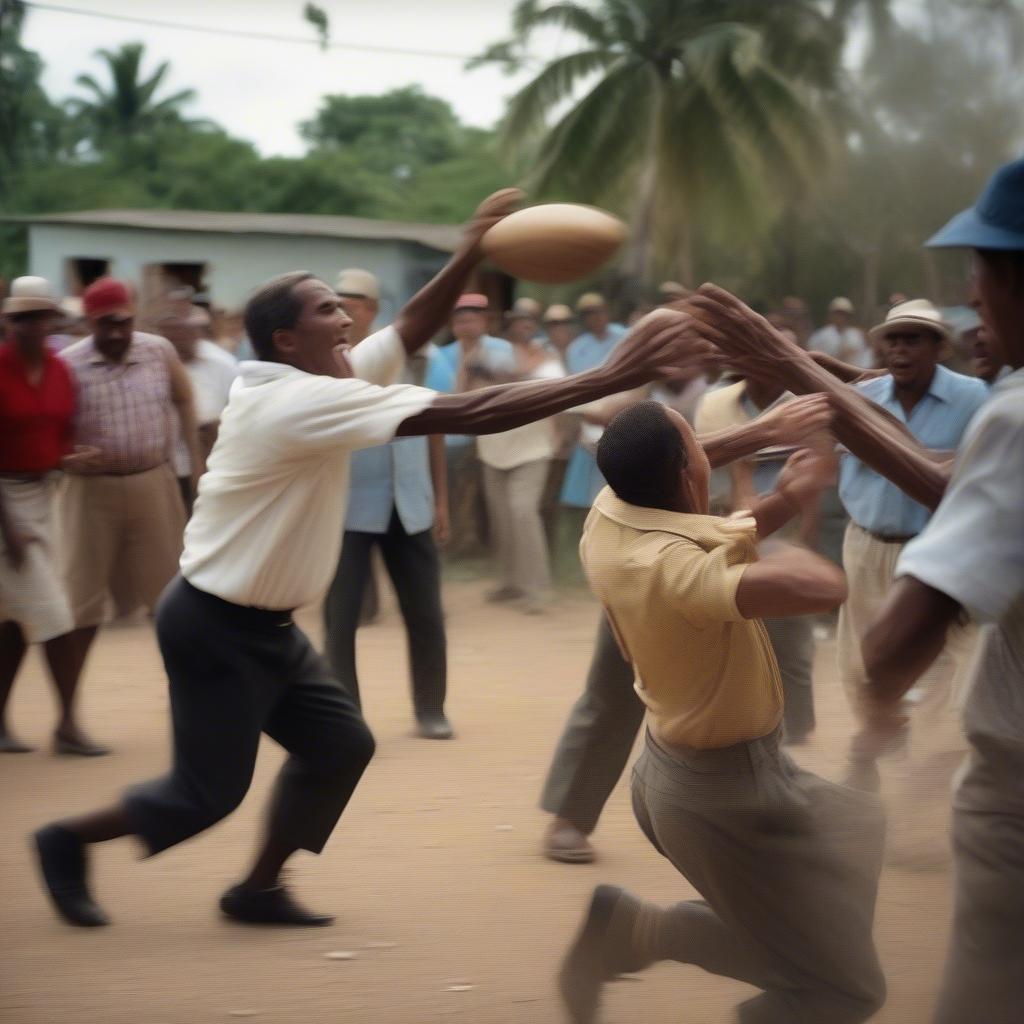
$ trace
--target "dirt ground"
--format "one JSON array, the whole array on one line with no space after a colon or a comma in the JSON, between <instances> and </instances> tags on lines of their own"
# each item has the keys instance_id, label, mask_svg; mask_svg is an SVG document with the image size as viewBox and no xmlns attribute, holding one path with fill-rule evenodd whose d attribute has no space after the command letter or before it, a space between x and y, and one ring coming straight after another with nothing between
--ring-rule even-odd
<instances>
[{"instance_id":1,"label":"dirt ground","mask_svg":"<svg viewBox=\"0 0 1024 1024\"><path fill-rule=\"evenodd\" d=\"M360 665L366 715L378 741L378 753L323 857L297 857L291 880L308 905L338 914L335 926L306 932L246 929L218 919L215 900L247 861L270 780L281 757L273 743L265 744L249 798L236 814L208 833L154 860L141 863L128 840L101 849L95 860L94 889L115 922L107 929L80 932L57 924L37 884L25 837L39 823L110 800L125 784L161 773L167 764L168 724L165 683L151 630L144 622L104 631L86 671L84 718L96 737L115 746L115 755L93 761L54 758L46 749L53 708L40 662L34 658L17 683L12 721L23 737L41 745L39 753L0 758L4 828L0 833L3 927L0 931L0 1020L7 1024L198 1024L248 1018L259 1024L471 1022L547 1024L564 1020L552 979L593 885L608 880L665 903L692 896L692 890L647 844L632 818L624 784L616 790L595 837L601 858L591 867L548 863L537 852L546 817L536 808L539 790L558 732L582 685L596 622L596 606L582 593L570 593L543 619L484 604L481 582L454 581L445 586L450 646L450 714L459 735L450 743L422 741L411 734L402 625L388 595L380 622L361 631ZM949 868L912 871L886 867L879 899L876 934L890 983L889 1001L878 1022L926 1023L939 976L948 925ZM730 1020L730 1007L753 990L681 965L667 964L608 988L603 1021L700 1024ZM834 673L834 647L819 643L816 678L820 725L811 745L796 752L799 760L830 778L837 777L849 721ZM315 615L302 620L318 636ZM329 959L331 952L350 952L351 959ZM937 812L931 832L946 827Z\"/></svg>"}]
</instances>

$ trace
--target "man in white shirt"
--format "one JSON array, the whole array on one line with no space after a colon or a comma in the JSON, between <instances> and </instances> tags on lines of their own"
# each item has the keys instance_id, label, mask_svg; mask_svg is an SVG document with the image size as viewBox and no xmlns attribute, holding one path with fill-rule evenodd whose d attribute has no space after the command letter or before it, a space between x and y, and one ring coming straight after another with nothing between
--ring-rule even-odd
<instances>
[{"instance_id":1,"label":"man in white shirt","mask_svg":"<svg viewBox=\"0 0 1024 1024\"><path fill-rule=\"evenodd\" d=\"M843 362L865 368L870 368L874 363L873 353L865 338L864 333L854 325L854 306L848 298L838 297L833 299L828 308L829 323L813 333L806 345L810 351L822 352Z\"/></svg>"},{"instance_id":2,"label":"man in white shirt","mask_svg":"<svg viewBox=\"0 0 1024 1024\"><path fill-rule=\"evenodd\" d=\"M863 654L879 733L898 728L901 698L928 669L943 649L949 628L967 614L983 624L963 721L971 750L954 797L953 843L956 886L954 918L944 981L934 1020L938 1024L983 1020L988 1024L1017 1024L1024 1004L1024 975L1021 971L1020 939L1024 925L1024 531L1020 528L1024 501L1024 275L1024 159L998 170L975 207L958 215L928 243L934 247L972 248L975 256L971 303L981 316L983 335L1010 371L993 385L990 397L967 427L945 495L925 529L903 550L888 601L863 639Z\"/></svg>"},{"instance_id":3,"label":"man in white shirt","mask_svg":"<svg viewBox=\"0 0 1024 1024\"><path fill-rule=\"evenodd\" d=\"M134 788L112 807L42 828L34 835L41 872L57 912L69 924L92 928L109 922L87 887L87 845L135 834L152 855L201 832L236 809L249 787L262 732L289 751L270 805L264 841L246 878L223 895L220 909L234 920L255 924L326 925L332 918L303 909L280 882L282 866L298 849L321 852L374 751L374 741L353 702L292 620L292 609L321 600L337 564L352 451L385 443L395 436L500 432L662 376L672 367L686 368L709 353L685 314L661 311L641 322L601 369L560 380L516 383L445 396L411 385L393 384L406 360L441 327L470 275L482 260L481 239L521 199L518 190L504 190L480 205L449 265L404 307L394 324L350 350L346 344L350 321L335 290L305 272L283 275L258 288L246 308L246 329L261 360L242 363L186 533L180 574L165 591L157 616L158 640L169 677L174 731L173 769L167 776Z\"/></svg>"},{"instance_id":4,"label":"man in white shirt","mask_svg":"<svg viewBox=\"0 0 1024 1024\"><path fill-rule=\"evenodd\" d=\"M238 374L238 364L234 357L220 346L204 338L202 333L211 326L209 314L201 306L173 304L154 320L155 331L170 341L179 355L192 384L201 453L204 461L211 451L217 435L220 417L227 404L231 387ZM192 485L194 475L190 455L179 425L171 462L180 487L187 514L191 514L194 497Z\"/></svg>"}]
</instances>

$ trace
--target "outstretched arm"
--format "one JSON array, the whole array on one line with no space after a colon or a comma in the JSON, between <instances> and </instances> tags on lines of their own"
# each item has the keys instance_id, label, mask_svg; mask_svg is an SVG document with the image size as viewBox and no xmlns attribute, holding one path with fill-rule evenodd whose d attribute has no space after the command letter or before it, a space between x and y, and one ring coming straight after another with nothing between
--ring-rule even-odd
<instances>
[{"instance_id":1,"label":"outstretched arm","mask_svg":"<svg viewBox=\"0 0 1024 1024\"><path fill-rule=\"evenodd\" d=\"M712 285L705 285L677 308L686 309L700 322L705 335L745 370L780 382L795 393L823 393L830 397L835 416L833 429L836 436L850 451L917 501L933 510L939 504L950 477L950 465L938 463L902 429L896 421L870 402L854 388L840 382L820 366L801 348L781 335L766 321L729 293Z\"/></svg>"},{"instance_id":2,"label":"outstretched arm","mask_svg":"<svg viewBox=\"0 0 1024 1024\"><path fill-rule=\"evenodd\" d=\"M783 404L748 423L698 436L712 467L716 468L750 456L763 448L779 445L798 445L817 432L828 428L833 415L827 395L808 395Z\"/></svg>"},{"instance_id":3,"label":"outstretched arm","mask_svg":"<svg viewBox=\"0 0 1024 1024\"><path fill-rule=\"evenodd\" d=\"M509 188L495 193L482 203L465 229L461 244L445 267L402 308L393 324L408 354L416 352L429 342L448 321L453 307L482 258L480 241L487 230L514 210L522 200L523 194L519 189Z\"/></svg>"},{"instance_id":4,"label":"outstretched arm","mask_svg":"<svg viewBox=\"0 0 1024 1024\"><path fill-rule=\"evenodd\" d=\"M488 434L506 431L618 392L636 388L653 380L677 374L706 359L712 349L695 330L692 319L684 314L666 310L656 310L639 321L602 366L589 372L554 380L528 381L488 387L462 394L436 396L428 408L404 421L397 430L397 435L446 434Z\"/></svg>"}]
</instances>

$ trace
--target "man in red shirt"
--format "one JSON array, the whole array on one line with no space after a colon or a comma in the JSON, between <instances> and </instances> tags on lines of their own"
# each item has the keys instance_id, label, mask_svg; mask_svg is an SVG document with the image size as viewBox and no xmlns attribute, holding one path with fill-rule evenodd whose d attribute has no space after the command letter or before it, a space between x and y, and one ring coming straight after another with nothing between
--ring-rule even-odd
<instances>
[{"instance_id":1,"label":"man in red shirt","mask_svg":"<svg viewBox=\"0 0 1024 1024\"><path fill-rule=\"evenodd\" d=\"M54 738L56 752L104 754L105 750L88 740L75 718L74 699L77 686L77 646L72 636L73 620L56 561L54 546L54 498L58 470L89 460L90 452L72 453L72 420L75 409L75 391L70 369L47 348L46 337L59 311L45 279L26 277L15 280L3 305L5 339L0 345L0 752L14 753L32 750L12 734L6 724L6 705L28 643L42 643L62 710Z\"/></svg>"}]
</instances>

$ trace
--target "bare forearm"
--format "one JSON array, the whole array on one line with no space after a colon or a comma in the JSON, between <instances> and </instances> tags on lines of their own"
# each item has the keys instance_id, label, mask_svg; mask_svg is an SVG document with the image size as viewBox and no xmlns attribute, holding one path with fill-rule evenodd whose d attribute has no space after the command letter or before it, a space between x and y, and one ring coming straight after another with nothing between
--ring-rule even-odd
<instances>
[{"instance_id":1,"label":"bare forearm","mask_svg":"<svg viewBox=\"0 0 1024 1024\"><path fill-rule=\"evenodd\" d=\"M833 431L838 440L851 452L914 499L931 509L937 507L948 483L950 473L948 466L937 464L899 423L853 388L836 380L828 371L819 366L806 353L796 349L775 364L775 372L789 389L797 393L824 393L829 395L834 411Z\"/></svg>"},{"instance_id":2,"label":"bare forearm","mask_svg":"<svg viewBox=\"0 0 1024 1024\"><path fill-rule=\"evenodd\" d=\"M452 309L478 264L480 257L475 247L464 244L455 253L449 262L434 278L409 300L399 313L394 323L395 328L401 338L407 353L412 354L422 348L442 329L450 317Z\"/></svg>"},{"instance_id":3,"label":"bare forearm","mask_svg":"<svg viewBox=\"0 0 1024 1024\"><path fill-rule=\"evenodd\" d=\"M181 396L175 400L182 436L189 454L193 477L198 477L205 472L205 460L199 438L199 430L194 405L190 396Z\"/></svg>"},{"instance_id":4,"label":"bare forearm","mask_svg":"<svg viewBox=\"0 0 1024 1024\"><path fill-rule=\"evenodd\" d=\"M852 383L882 375L884 370L866 370L861 366L847 363L835 357L823 352L812 351L808 354L813 361L844 383Z\"/></svg>"},{"instance_id":5,"label":"bare forearm","mask_svg":"<svg viewBox=\"0 0 1024 1024\"><path fill-rule=\"evenodd\" d=\"M862 651L870 696L881 703L895 702L909 690L940 655L945 644L948 630L960 613L959 605L950 597L912 577L903 577L897 581L863 638Z\"/></svg>"},{"instance_id":6,"label":"bare forearm","mask_svg":"<svg viewBox=\"0 0 1024 1024\"><path fill-rule=\"evenodd\" d=\"M428 439L430 474L435 497L435 501L447 500L447 467L444 435L432 434Z\"/></svg>"},{"instance_id":7,"label":"bare forearm","mask_svg":"<svg viewBox=\"0 0 1024 1024\"><path fill-rule=\"evenodd\" d=\"M757 531L759 539L764 539L784 527L797 514L798 509L779 492L774 492L752 503L750 511L757 525Z\"/></svg>"},{"instance_id":8,"label":"bare forearm","mask_svg":"<svg viewBox=\"0 0 1024 1024\"><path fill-rule=\"evenodd\" d=\"M398 428L397 435L448 434L487 434L503 432L638 385L638 381L624 381L598 369L557 380L531 381L489 387L458 395L438 395L426 410L404 421Z\"/></svg>"},{"instance_id":9,"label":"bare forearm","mask_svg":"<svg viewBox=\"0 0 1024 1024\"><path fill-rule=\"evenodd\" d=\"M754 421L747 424L731 427L709 434L699 435L698 440L705 452L712 467L716 468L747 457L774 443L774 436L770 423Z\"/></svg>"}]
</instances>

